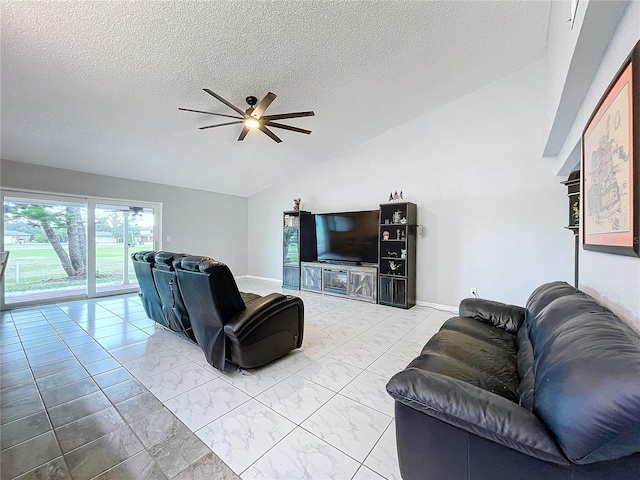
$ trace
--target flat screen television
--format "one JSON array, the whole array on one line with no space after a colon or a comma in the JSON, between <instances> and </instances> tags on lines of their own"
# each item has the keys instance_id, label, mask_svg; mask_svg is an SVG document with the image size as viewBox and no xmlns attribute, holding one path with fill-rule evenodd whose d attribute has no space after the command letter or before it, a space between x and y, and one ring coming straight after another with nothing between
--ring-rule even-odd
<instances>
[{"instance_id":1,"label":"flat screen television","mask_svg":"<svg viewBox=\"0 0 640 480\"><path fill-rule=\"evenodd\" d=\"M378 263L378 250L379 210L367 211L315 214L317 249L317 261L354 264L365 263Z\"/></svg>"}]
</instances>

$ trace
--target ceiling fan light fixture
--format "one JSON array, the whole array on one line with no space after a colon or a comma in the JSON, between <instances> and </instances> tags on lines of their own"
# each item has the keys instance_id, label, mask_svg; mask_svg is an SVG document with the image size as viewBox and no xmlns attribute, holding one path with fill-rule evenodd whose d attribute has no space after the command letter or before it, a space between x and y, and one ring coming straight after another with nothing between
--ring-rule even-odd
<instances>
[{"instance_id":1,"label":"ceiling fan light fixture","mask_svg":"<svg viewBox=\"0 0 640 480\"><path fill-rule=\"evenodd\" d=\"M257 128L260 126L260 122L257 119L253 118L248 118L244 120L244 125L249 128Z\"/></svg>"}]
</instances>

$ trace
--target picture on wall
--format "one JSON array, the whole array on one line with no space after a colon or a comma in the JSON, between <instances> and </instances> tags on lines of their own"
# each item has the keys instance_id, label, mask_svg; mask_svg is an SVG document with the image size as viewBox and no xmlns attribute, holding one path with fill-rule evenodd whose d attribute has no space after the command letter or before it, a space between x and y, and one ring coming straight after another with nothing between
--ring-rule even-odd
<instances>
[{"instance_id":1,"label":"picture on wall","mask_svg":"<svg viewBox=\"0 0 640 480\"><path fill-rule=\"evenodd\" d=\"M640 175L640 163L638 159L640 151L640 41L635 47L608 88L582 134L582 157L583 245L585 249L617 254L639 256L639 239L640 207L639 203Z\"/></svg>"}]
</instances>

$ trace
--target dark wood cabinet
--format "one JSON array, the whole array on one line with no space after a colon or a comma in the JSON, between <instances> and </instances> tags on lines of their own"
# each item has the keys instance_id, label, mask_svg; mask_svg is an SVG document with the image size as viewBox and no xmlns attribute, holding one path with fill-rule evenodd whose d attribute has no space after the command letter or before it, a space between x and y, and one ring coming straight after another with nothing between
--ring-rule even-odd
<instances>
[{"instance_id":1,"label":"dark wood cabinet","mask_svg":"<svg viewBox=\"0 0 640 480\"><path fill-rule=\"evenodd\" d=\"M379 274L378 303L391 306L408 309L415 305L416 299L416 246L417 224L417 206L409 202L399 202L380 205L379 246Z\"/></svg>"},{"instance_id":2,"label":"dark wood cabinet","mask_svg":"<svg viewBox=\"0 0 640 480\"><path fill-rule=\"evenodd\" d=\"M310 261L314 260L316 255L315 234L315 223L313 215L309 212L305 211L286 211L283 215L283 287L298 290L300 289L300 266L302 261Z\"/></svg>"}]
</instances>

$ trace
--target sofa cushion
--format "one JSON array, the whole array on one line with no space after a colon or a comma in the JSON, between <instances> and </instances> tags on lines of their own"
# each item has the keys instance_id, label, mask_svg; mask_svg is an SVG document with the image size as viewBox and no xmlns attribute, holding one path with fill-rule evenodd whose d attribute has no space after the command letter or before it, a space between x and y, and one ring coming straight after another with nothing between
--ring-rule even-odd
<instances>
[{"instance_id":1,"label":"sofa cushion","mask_svg":"<svg viewBox=\"0 0 640 480\"><path fill-rule=\"evenodd\" d=\"M429 340L423 349L421 356L414 360L413 365L419 368L451 377L479 387L513 401L518 402L517 389L519 382L514 341L511 348L505 348L468 335L460 331L448 330L442 330ZM468 322L478 322L472 319L467 319Z\"/></svg>"},{"instance_id":2,"label":"sofa cushion","mask_svg":"<svg viewBox=\"0 0 640 480\"><path fill-rule=\"evenodd\" d=\"M593 298L563 282L540 286L532 295L527 305L526 325L533 350L535 380L533 402L533 410L553 433L566 456L574 463L585 464L618 458L640 451L640 337L627 325L610 311L596 302Z\"/></svg>"}]
</instances>

